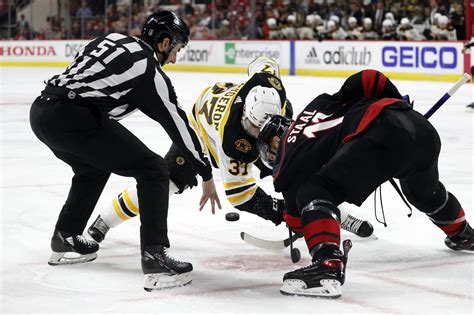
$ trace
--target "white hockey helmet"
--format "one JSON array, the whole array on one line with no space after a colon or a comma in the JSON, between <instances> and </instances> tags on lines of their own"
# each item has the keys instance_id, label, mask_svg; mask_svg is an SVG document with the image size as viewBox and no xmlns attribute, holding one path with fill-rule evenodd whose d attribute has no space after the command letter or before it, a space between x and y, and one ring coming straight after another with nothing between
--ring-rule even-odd
<instances>
[{"instance_id":1,"label":"white hockey helmet","mask_svg":"<svg viewBox=\"0 0 474 315\"><path fill-rule=\"evenodd\" d=\"M258 137L259 131L266 120L273 115L281 114L281 104L280 97L276 89L260 86L256 86L250 90L245 99L242 120L242 126L248 134L254 137Z\"/></svg>"}]
</instances>

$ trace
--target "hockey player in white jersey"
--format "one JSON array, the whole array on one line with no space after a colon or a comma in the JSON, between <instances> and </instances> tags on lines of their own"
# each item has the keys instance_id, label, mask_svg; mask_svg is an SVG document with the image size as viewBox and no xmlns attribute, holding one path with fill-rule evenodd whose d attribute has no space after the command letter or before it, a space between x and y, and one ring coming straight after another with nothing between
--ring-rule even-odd
<instances>
[{"instance_id":1,"label":"hockey player in white jersey","mask_svg":"<svg viewBox=\"0 0 474 315\"><path fill-rule=\"evenodd\" d=\"M269 117L276 114L292 116L293 111L280 78L278 62L266 57L259 57L248 66L249 81L239 84L226 82L207 87L197 99L189 116L191 123L199 134L213 166L220 170L225 191L228 201L237 209L255 214L278 225L283 221L285 206L284 201L268 195L259 187L252 173L252 166L259 168L261 178L271 175L271 171L259 159L256 143L260 128ZM110 229L135 216L140 212L135 188L130 188L125 190L113 200L111 206L104 210L87 231L95 241L101 242ZM187 188L197 185L196 173L180 152L173 144L165 157L170 171L170 193L181 193ZM343 228L362 237L370 236L374 230L369 222L356 219L343 210ZM200 203L201 210L205 204Z\"/></svg>"}]
</instances>

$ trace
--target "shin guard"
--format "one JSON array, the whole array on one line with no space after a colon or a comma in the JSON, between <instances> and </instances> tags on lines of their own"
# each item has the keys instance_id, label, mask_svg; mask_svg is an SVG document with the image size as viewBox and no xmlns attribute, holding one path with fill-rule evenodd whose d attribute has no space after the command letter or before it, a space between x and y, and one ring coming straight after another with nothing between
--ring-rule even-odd
<instances>
[{"instance_id":1,"label":"shin guard","mask_svg":"<svg viewBox=\"0 0 474 315\"><path fill-rule=\"evenodd\" d=\"M321 244L333 244L339 247L340 243L340 212L334 204L326 200L313 200L302 209L301 220L305 238L308 248L312 256L313 256L315 249Z\"/></svg>"},{"instance_id":2,"label":"shin guard","mask_svg":"<svg viewBox=\"0 0 474 315\"><path fill-rule=\"evenodd\" d=\"M444 232L448 236L452 236L457 234L464 228L466 221L464 211L456 197L444 188L443 184L439 183L438 188L430 201L422 205L416 205L418 209L426 213L430 220Z\"/></svg>"}]
</instances>

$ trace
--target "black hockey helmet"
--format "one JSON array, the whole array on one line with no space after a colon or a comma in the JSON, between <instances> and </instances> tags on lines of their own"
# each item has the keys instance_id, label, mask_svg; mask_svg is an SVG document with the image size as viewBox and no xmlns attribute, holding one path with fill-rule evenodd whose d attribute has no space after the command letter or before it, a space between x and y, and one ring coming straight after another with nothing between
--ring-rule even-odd
<instances>
[{"instance_id":1,"label":"black hockey helmet","mask_svg":"<svg viewBox=\"0 0 474 315\"><path fill-rule=\"evenodd\" d=\"M169 11L160 11L152 14L148 17L143 25L141 36L141 38L155 49L156 44L162 41L166 37L170 38L171 44L171 49L175 47L178 43L182 43L184 47L189 41L189 29L185 22L174 13Z\"/></svg>"},{"instance_id":2,"label":"black hockey helmet","mask_svg":"<svg viewBox=\"0 0 474 315\"><path fill-rule=\"evenodd\" d=\"M273 168L273 160L269 160L268 153L277 154L272 149L270 143L275 136L280 137L289 127L293 121L290 119L283 116L277 115L272 115L263 125L257 140L257 148L261 159L264 164L269 168Z\"/></svg>"}]
</instances>

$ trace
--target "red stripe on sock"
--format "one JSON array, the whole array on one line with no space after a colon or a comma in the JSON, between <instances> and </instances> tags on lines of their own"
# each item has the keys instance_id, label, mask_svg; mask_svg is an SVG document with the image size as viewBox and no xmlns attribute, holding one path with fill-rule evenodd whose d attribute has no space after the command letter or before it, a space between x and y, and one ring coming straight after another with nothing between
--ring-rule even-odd
<instances>
[{"instance_id":1,"label":"red stripe on sock","mask_svg":"<svg viewBox=\"0 0 474 315\"><path fill-rule=\"evenodd\" d=\"M291 229L295 232L303 232L301 221L301 219L300 217L296 217L289 214L285 211L283 213L283 218L284 220Z\"/></svg>"},{"instance_id":2,"label":"red stripe on sock","mask_svg":"<svg viewBox=\"0 0 474 315\"><path fill-rule=\"evenodd\" d=\"M324 241L320 241L321 237L325 238L326 237L330 238L329 242L339 244L341 236L341 228L340 223L333 219L319 219L309 223L305 225L303 229L304 233L304 237L309 248ZM312 236L320 233L330 233L336 235L336 237L329 236L323 235L312 238Z\"/></svg>"},{"instance_id":3,"label":"red stripe on sock","mask_svg":"<svg viewBox=\"0 0 474 315\"><path fill-rule=\"evenodd\" d=\"M455 221L460 218L464 218L462 221L456 223L452 223L444 226L440 226L440 227L447 236L452 236L456 235L461 232L462 228L463 228L466 221L465 219L465 214L463 209L461 208L457 217L454 221Z\"/></svg>"}]
</instances>

